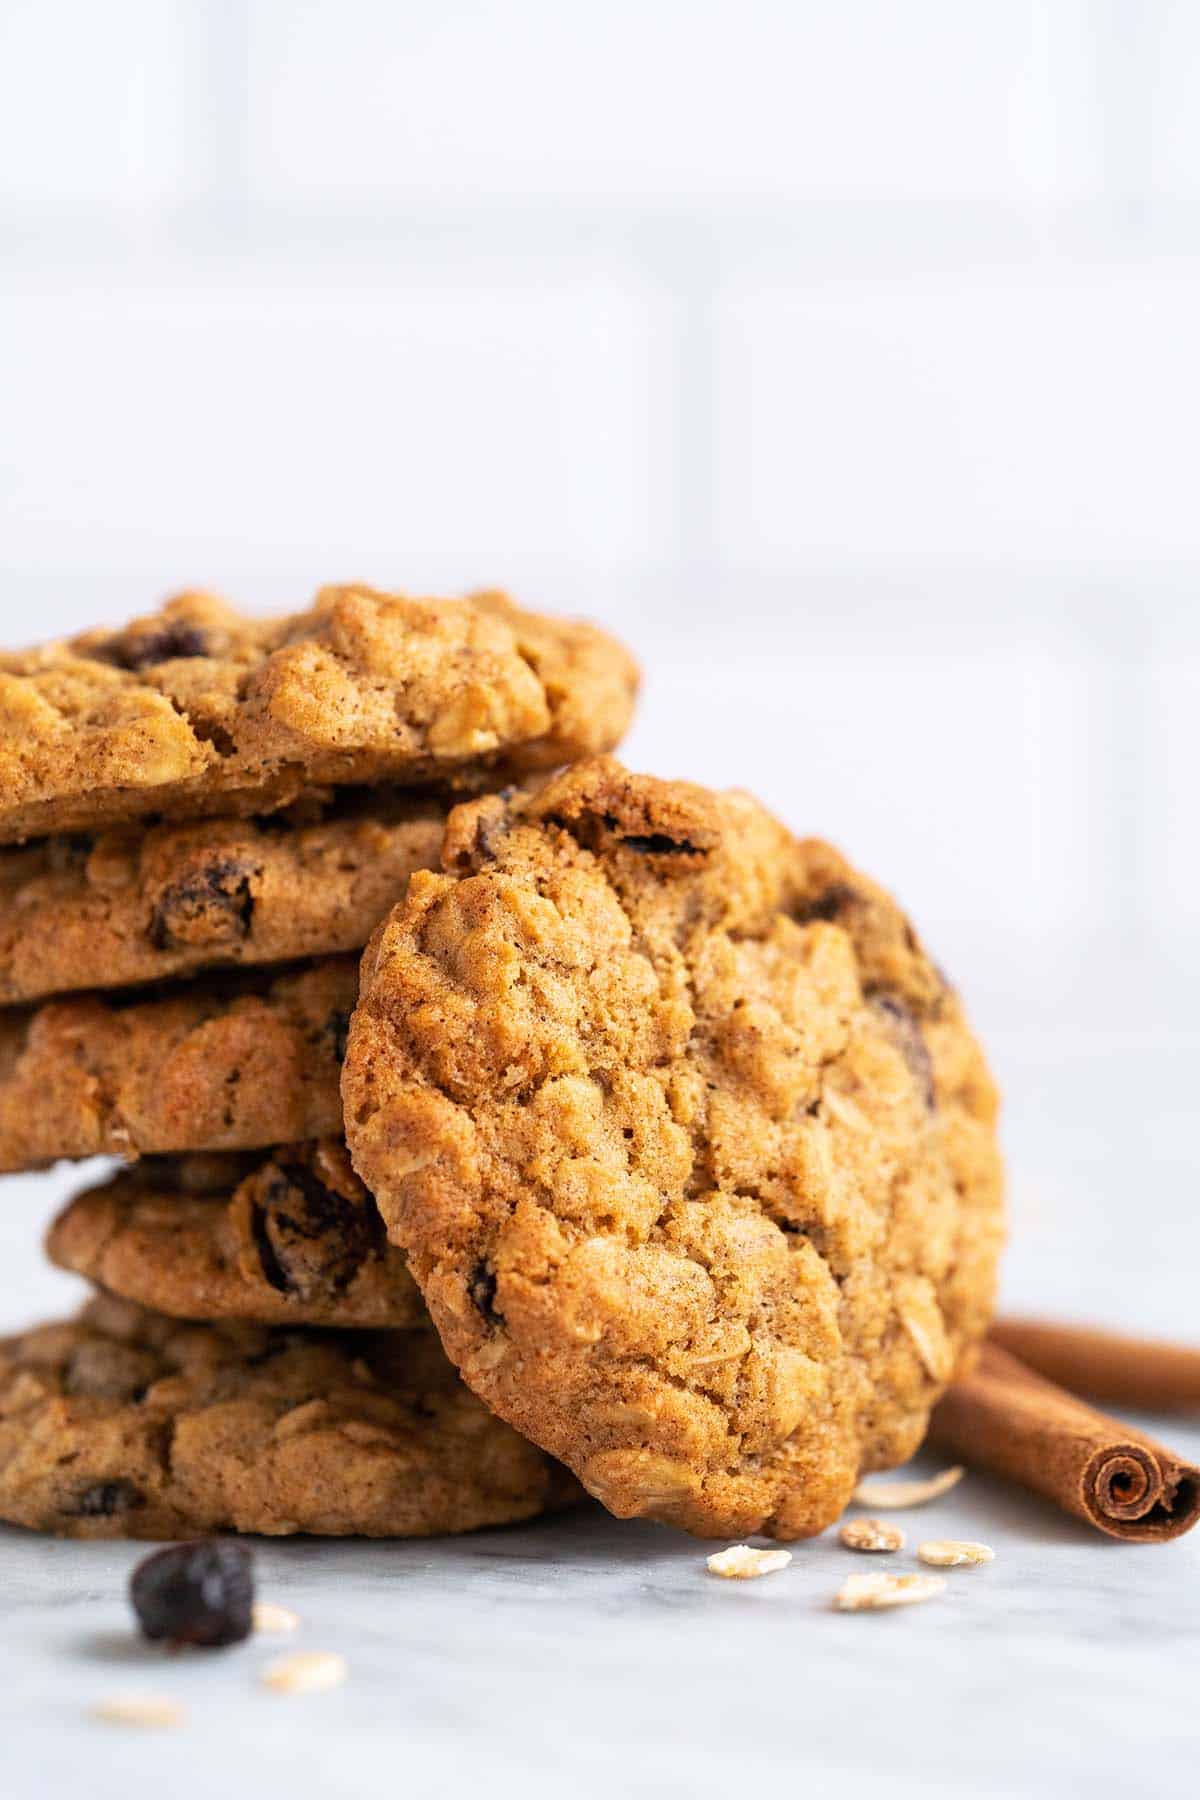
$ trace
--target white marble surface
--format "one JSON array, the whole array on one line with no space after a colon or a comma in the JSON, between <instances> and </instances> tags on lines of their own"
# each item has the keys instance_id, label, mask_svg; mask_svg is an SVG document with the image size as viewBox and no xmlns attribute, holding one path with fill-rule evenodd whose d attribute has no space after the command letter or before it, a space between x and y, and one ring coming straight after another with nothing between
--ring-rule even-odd
<instances>
[{"instance_id":1,"label":"white marble surface","mask_svg":"<svg viewBox=\"0 0 1200 1800\"><path fill-rule=\"evenodd\" d=\"M165 1658L133 1638L124 1587L137 1547L56 1543L0 1529L2 1796L210 1800L223 1786L258 1795L357 1796L393 1789L407 1796L746 1795L757 1780L774 1792L973 1796L1187 1794L1200 1744L1194 1689L1200 1654L1200 1536L1154 1549L1113 1545L1038 1501L977 1476L906 1522L911 1539L954 1534L989 1541L998 1557L990 1567L950 1572L944 1598L897 1614L837 1616L828 1603L846 1573L869 1565L829 1539L798 1547L788 1570L748 1585L708 1578L702 1547L664 1528L615 1523L593 1510L554 1524L427 1544L264 1543L258 1552L262 1593L293 1606L305 1622L296 1644L346 1655L351 1679L338 1692L285 1700L259 1689L258 1670L281 1646L273 1640L206 1657ZM1005 1086L1015 1232L1004 1279L1008 1303L1200 1338L1195 1306L1200 1244L1195 1131L1198 1052L1191 1011L1150 1004L1161 1025L1147 1032L1124 1003L1120 1031L1110 1017L1117 971L1095 986L1095 1015L1078 996L1069 1024L988 1038ZM40 1262L37 1230L58 1196L84 1179L78 1170L8 1182L0 1215L1 1318L14 1324L73 1303L77 1285ZM141 1734L91 1722L89 1704L123 1690L169 1693L188 1708L182 1730ZM1164 1437L1200 1457L1200 1423L1148 1422Z\"/></svg>"},{"instance_id":2,"label":"white marble surface","mask_svg":"<svg viewBox=\"0 0 1200 1800\"><path fill-rule=\"evenodd\" d=\"M1197 1744L1194 1694L1200 1538L1152 1549L1112 1545L1041 1504L973 1477L954 1494L906 1519L911 1535L972 1535L996 1548L993 1566L949 1572L947 1594L926 1605L888 1614L839 1615L829 1599L848 1571L880 1566L825 1540L799 1547L788 1570L747 1584L707 1576L702 1547L665 1528L618 1523L590 1510L557 1523L425 1544L266 1543L258 1551L261 1591L302 1615L294 1645L342 1652L350 1677L339 1691L288 1699L263 1690L258 1675L282 1641L262 1639L226 1652L170 1657L134 1639L123 1588L137 1547L47 1542L10 1532L0 1536L0 1691L7 1796L79 1795L112 1800L148 1793L203 1800L226 1791L286 1796L443 1795L732 1795L770 1791L993 1796L1187 1793ZM187 1708L187 1722L172 1731L134 1731L89 1720L91 1703L123 1691L170 1695Z\"/></svg>"}]
</instances>

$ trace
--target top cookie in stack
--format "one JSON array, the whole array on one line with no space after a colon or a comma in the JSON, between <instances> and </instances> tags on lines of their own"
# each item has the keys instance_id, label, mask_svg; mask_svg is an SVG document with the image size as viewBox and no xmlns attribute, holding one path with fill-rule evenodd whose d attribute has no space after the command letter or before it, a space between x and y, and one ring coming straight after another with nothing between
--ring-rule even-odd
<instances>
[{"instance_id":1,"label":"top cookie in stack","mask_svg":"<svg viewBox=\"0 0 1200 1800\"><path fill-rule=\"evenodd\" d=\"M436 865L451 802L617 742L631 715L637 672L624 648L591 627L529 615L498 594L435 602L347 586L325 590L309 611L277 619L247 619L207 594L187 594L135 623L0 657L0 1171L108 1152L143 1158L138 1167L76 1197L49 1234L50 1257L102 1287L79 1323L44 1327L0 1348L0 1386L9 1423L0 1446L0 1518L80 1536L164 1535L217 1528L415 1534L529 1517L576 1492L567 1475L467 1394L439 1348L419 1297L344 1149L338 1080L364 943L416 871Z\"/></svg>"},{"instance_id":2,"label":"top cookie in stack","mask_svg":"<svg viewBox=\"0 0 1200 1800\"><path fill-rule=\"evenodd\" d=\"M508 774L545 768L615 744L629 721L636 684L635 664L620 646L596 629L523 612L502 595L487 592L459 602L420 600L349 585L324 589L308 612L267 619L246 618L208 594L185 594L119 631L98 630L0 659L0 843L56 831L87 831L151 814L173 818L268 812L324 788L375 783L448 783L475 789L502 785Z\"/></svg>"}]
</instances>

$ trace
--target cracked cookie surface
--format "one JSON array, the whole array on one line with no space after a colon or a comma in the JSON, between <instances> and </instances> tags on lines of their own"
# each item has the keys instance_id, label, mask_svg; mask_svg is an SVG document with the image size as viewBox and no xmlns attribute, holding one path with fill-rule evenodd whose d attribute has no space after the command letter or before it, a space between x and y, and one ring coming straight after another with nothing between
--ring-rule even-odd
<instances>
[{"instance_id":1,"label":"cracked cookie surface","mask_svg":"<svg viewBox=\"0 0 1200 1800\"><path fill-rule=\"evenodd\" d=\"M201 984L133 1000L97 995L50 1001L29 1011L0 1012L0 1173L105 1153L128 1155L251 1148L341 1132L340 1063L358 987L355 958L329 958L293 972Z\"/></svg>"},{"instance_id":2,"label":"cracked cookie surface","mask_svg":"<svg viewBox=\"0 0 1200 1800\"><path fill-rule=\"evenodd\" d=\"M957 1000L891 899L824 843L798 841L750 798L637 776L602 758L553 778L538 792L465 804L450 817L441 873L420 872L366 951L343 1077L347 1137L356 1165L414 1273L450 1357L491 1407L568 1464L614 1513L661 1517L702 1535L806 1537L839 1517L861 1472L903 1461L922 1439L931 1406L984 1331L991 1311L1003 1219L994 1086Z\"/></svg>"},{"instance_id":3,"label":"cracked cookie surface","mask_svg":"<svg viewBox=\"0 0 1200 1800\"><path fill-rule=\"evenodd\" d=\"M189 592L118 631L98 630L0 658L0 843L58 831L82 831L156 812L171 817L266 811L326 784L451 781L473 789L497 783L497 770L532 771L615 745L630 721L637 667L622 646L595 627L524 612L501 594L480 594L464 601L414 599L355 585L323 589L310 611L268 619L242 615L211 595Z\"/></svg>"},{"instance_id":4,"label":"cracked cookie surface","mask_svg":"<svg viewBox=\"0 0 1200 1800\"><path fill-rule=\"evenodd\" d=\"M128 826L84 838L60 836L0 849L0 1004L26 1002L56 993L144 984L216 968L270 964L361 949L416 868L436 864L447 810L433 798L369 791L255 820L219 819L184 825Z\"/></svg>"},{"instance_id":5,"label":"cracked cookie surface","mask_svg":"<svg viewBox=\"0 0 1200 1800\"><path fill-rule=\"evenodd\" d=\"M348 1328L428 1328L429 1319L400 1249L390 1244L373 1200L354 1173L341 1137L281 1146L256 1158L190 1157L155 1159L75 1196L50 1227L45 1244L50 1260L116 1295L174 1317L206 1321L234 1319L263 1324L301 1324Z\"/></svg>"},{"instance_id":6,"label":"cracked cookie surface","mask_svg":"<svg viewBox=\"0 0 1200 1800\"><path fill-rule=\"evenodd\" d=\"M41 1326L0 1343L0 1520L82 1538L173 1538L224 1530L271 1534L424 1536L513 1522L570 1501L578 1492L566 1473L488 1412L455 1375L431 1332L313 1332L181 1323L101 1295L73 1322Z\"/></svg>"}]
</instances>

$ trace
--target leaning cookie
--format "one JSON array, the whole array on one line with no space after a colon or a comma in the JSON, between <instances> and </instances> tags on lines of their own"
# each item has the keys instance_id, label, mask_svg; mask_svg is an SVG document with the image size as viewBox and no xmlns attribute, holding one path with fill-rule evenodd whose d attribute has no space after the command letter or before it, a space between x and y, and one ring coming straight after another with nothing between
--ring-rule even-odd
<instances>
[{"instance_id":1,"label":"leaning cookie","mask_svg":"<svg viewBox=\"0 0 1200 1800\"><path fill-rule=\"evenodd\" d=\"M57 993L145 984L219 968L277 963L360 950L417 867L436 865L447 810L437 799L406 792L344 790L329 802L305 804L262 820L217 819L184 825L127 826L88 838L52 837L27 846L0 847L0 1003L25 1002Z\"/></svg>"},{"instance_id":2,"label":"leaning cookie","mask_svg":"<svg viewBox=\"0 0 1200 1800\"><path fill-rule=\"evenodd\" d=\"M178 1318L387 1329L428 1327L429 1319L401 1251L390 1245L374 1203L354 1173L341 1138L282 1146L255 1158L150 1159L73 1199L50 1227L45 1244L50 1260L123 1298Z\"/></svg>"},{"instance_id":3,"label":"leaning cookie","mask_svg":"<svg viewBox=\"0 0 1200 1800\"><path fill-rule=\"evenodd\" d=\"M931 1406L987 1328L1003 1221L993 1086L958 1002L892 901L824 844L798 842L751 798L636 776L605 759L568 770L533 795L486 799L452 814L440 874L420 872L367 951L343 1076L346 1133L356 1165L409 1263L450 1356L487 1404L571 1467L615 1514L656 1516L705 1535L810 1536L839 1516L861 1472L904 1460L922 1439Z\"/></svg>"},{"instance_id":4,"label":"leaning cookie","mask_svg":"<svg viewBox=\"0 0 1200 1800\"><path fill-rule=\"evenodd\" d=\"M565 1472L490 1414L458 1380L431 1333L274 1331L252 1326L182 1324L102 1295L73 1322L41 1326L0 1344L0 1520L36 1529L85 1538L169 1538L218 1531L412 1537L464 1531L530 1518L571 1501L578 1491Z\"/></svg>"},{"instance_id":5,"label":"leaning cookie","mask_svg":"<svg viewBox=\"0 0 1200 1800\"><path fill-rule=\"evenodd\" d=\"M102 630L0 657L0 843L58 831L85 831L154 813L173 818L270 810L324 785L449 781L477 790L494 782L492 771L541 769L616 743L629 723L637 681L636 667L624 648L596 628L522 611L500 594L481 594L467 600L418 600L357 585L326 588L306 613L263 619L243 615L208 594L188 593L118 631Z\"/></svg>"},{"instance_id":6,"label":"leaning cookie","mask_svg":"<svg viewBox=\"0 0 1200 1800\"><path fill-rule=\"evenodd\" d=\"M0 1172L12 1172L102 1153L133 1155L251 1148L341 1132L339 1071L348 1023L358 990L354 958L327 959L287 974L206 982L138 1001L96 995L48 1002L27 1012L0 1013Z\"/></svg>"}]
</instances>

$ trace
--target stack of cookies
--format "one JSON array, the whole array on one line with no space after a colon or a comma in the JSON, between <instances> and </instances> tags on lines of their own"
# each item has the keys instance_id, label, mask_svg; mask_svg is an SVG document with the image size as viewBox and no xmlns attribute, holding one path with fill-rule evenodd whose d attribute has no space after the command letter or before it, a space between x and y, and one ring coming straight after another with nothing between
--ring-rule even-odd
<instances>
[{"instance_id":1,"label":"stack of cookies","mask_svg":"<svg viewBox=\"0 0 1200 1800\"><path fill-rule=\"evenodd\" d=\"M74 1199L49 1232L49 1255L96 1285L81 1320L28 1332L0 1353L0 1518L80 1535L170 1536L221 1529L413 1535L532 1517L586 1489L617 1515L658 1517L705 1536L811 1536L839 1517L860 1474L910 1456L938 1398L987 1330L1003 1227L994 1088L955 993L891 898L822 842L798 839L749 797L631 774L606 755L628 723L636 677L627 653L597 630L530 617L497 596L434 604L347 588L293 619L251 623L196 595L118 633L96 633L0 663L0 1000L0 1166L13 1171L107 1151L131 1166Z\"/></svg>"},{"instance_id":2,"label":"stack of cookies","mask_svg":"<svg viewBox=\"0 0 1200 1800\"><path fill-rule=\"evenodd\" d=\"M626 651L596 630L524 614L499 595L435 604L355 588L325 591L308 613L266 621L243 618L209 595L184 595L150 618L0 660L0 1025L0 1172L109 1153L129 1166L76 1196L48 1233L49 1256L96 1286L79 1319L26 1332L0 1353L0 1518L75 1535L169 1537L219 1529L403 1535L455 1530L532 1516L575 1492L568 1473L489 1412L458 1379L438 1344L404 1259L351 1166L342 1133L339 1072L357 989L357 955L416 870L436 865L452 802L617 742L630 717L637 677Z\"/></svg>"}]
</instances>

